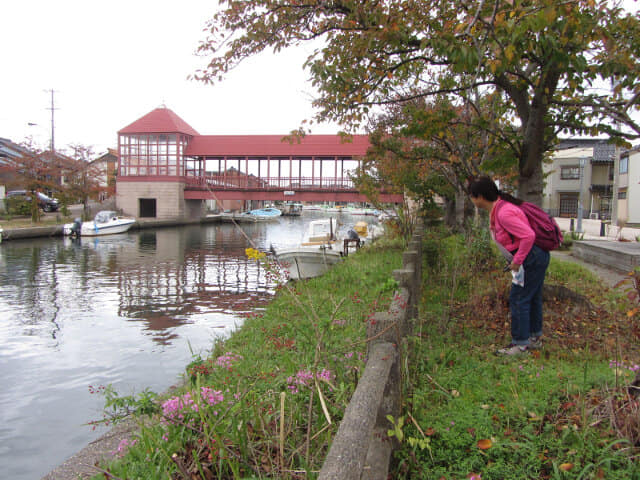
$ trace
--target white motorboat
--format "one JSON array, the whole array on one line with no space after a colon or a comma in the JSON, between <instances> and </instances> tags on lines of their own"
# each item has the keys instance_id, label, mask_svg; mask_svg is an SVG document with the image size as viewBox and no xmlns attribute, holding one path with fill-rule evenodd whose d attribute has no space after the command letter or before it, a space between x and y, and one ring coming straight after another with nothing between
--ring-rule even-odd
<instances>
[{"instance_id":1,"label":"white motorboat","mask_svg":"<svg viewBox=\"0 0 640 480\"><path fill-rule=\"evenodd\" d=\"M82 222L77 221L73 223L65 224L62 231L66 235L95 236L122 233L127 231L135 224L135 219L126 217L121 217L114 211L99 211L92 221Z\"/></svg>"},{"instance_id":2,"label":"white motorboat","mask_svg":"<svg viewBox=\"0 0 640 480\"><path fill-rule=\"evenodd\" d=\"M290 279L302 279L315 277L324 274L333 265L342 260L342 245L336 238L336 221L332 218L311 221L308 227L303 240L299 246L279 249L273 249L276 257L281 266L287 270Z\"/></svg>"}]
</instances>

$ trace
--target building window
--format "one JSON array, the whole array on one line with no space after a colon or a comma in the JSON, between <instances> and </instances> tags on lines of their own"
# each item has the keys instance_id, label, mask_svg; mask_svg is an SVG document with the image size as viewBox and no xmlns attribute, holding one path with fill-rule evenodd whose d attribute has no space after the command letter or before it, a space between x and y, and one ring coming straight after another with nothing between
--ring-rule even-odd
<instances>
[{"instance_id":1,"label":"building window","mask_svg":"<svg viewBox=\"0 0 640 480\"><path fill-rule=\"evenodd\" d=\"M621 159L620 157L619 169L619 173L622 174L627 174L628 172L628 157L622 157Z\"/></svg>"},{"instance_id":2,"label":"building window","mask_svg":"<svg viewBox=\"0 0 640 480\"><path fill-rule=\"evenodd\" d=\"M619 200L626 199L627 197L627 191L625 190L623 191L619 191L618 194L618 198Z\"/></svg>"},{"instance_id":3,"label":"building window","mask_svg":"<svg viewBox=\"0 0 640 480\"><path fill-rule=\"evenodd\" d=\"M561 179L564 180L572 180L579 179L580 177L580 170L579 166L564 166L562 167L561 168Z\"/></svg>"},{"instance_id":4,"label":"building window","mask_svg":"<svg viewBox=\"0 0 640 480\"><path fill-rule=\"evenodd\" d=\"M578 205L578 193L564 193L560 195L560 217L574 217L577 215Z\"/></svg>"}]
</instances>

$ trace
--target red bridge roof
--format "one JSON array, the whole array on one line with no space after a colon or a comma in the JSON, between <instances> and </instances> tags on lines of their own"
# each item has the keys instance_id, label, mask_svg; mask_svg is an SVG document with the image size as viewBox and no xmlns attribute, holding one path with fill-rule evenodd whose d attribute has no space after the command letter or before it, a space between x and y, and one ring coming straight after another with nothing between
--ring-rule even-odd
<instances>
[{"instance_id":1,"label":"red bridge roof","mask_svg":"<svg viewBox=\"0 0 640 480\"><path fill-rule=\"evenodd\" d=\"M345 139L339 135L308 135L299 139L295 139L291 142L283 139L285 135L228 135L222 136L209 135L205 136L196 136L189 142L184 155L193 156L364 156L369 146L368 135L354 135Z\"/></svg>"},{"instance_id":2,"label":"red bridge roof","mask_svg":"<svg viewBox=\"0 0 640 480\"><path fill-rule=\"evenodd\" d=\"M163 106L155 109L122 129L117 133L125 134L179 133L191 136L184 155L191 156L304 156L364 156L369 146L368 135L355 135L348 137L343 137L339 135L308 135L304 137L294 138L292 142L284 139L285 135L201 135L181 118L171 110Z\"/></svg>"},{"instance_id":3,"label":"red bridge roof","mask_svg":"<svg viewBox=\"0 0 640 480\"><path fill-rule=\"evenodd\" d=\"M122 134L147 133L180 133L195 136L200 134L195 130L181 118L171 110L165 107L161 107L155 109L122 129L117 133Z\"/></svg>"}]
</instances>

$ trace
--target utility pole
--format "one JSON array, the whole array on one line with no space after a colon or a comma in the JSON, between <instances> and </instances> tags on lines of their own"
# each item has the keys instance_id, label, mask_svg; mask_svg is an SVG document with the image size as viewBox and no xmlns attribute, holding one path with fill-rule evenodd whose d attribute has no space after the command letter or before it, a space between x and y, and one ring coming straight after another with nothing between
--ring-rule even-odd
<instances>
[{"instance_id":1,"label":"utility pole","mask_svg":"<svg viewBox=\"0 0 640 480\"><path fill-rule=\"evenodd\" d=\"M51 112L51 130L50 147L50 151L53 153L51 154L55 153L54 130L54 111L58 109L54 107L54 89L51 89L47 91L49 91L51 96L51 106L48 108Z\"/></svg>"},{"instance_id":2,"label":"utility pole","mask_svg":"<svg viewBox=\"0 0 640 480\"><path fill-rule=\"evenodd\" d=\"M583 185L584 169L586 162L586 158L579 158L579 188L578 201L577 224L577 233L583 233L582 223L583 211L582 195Z\"/></svg>"},{"instance_id":3,"label":"utility pole","mask_svg":"<svg viewBox=\"0 0 640 480\"><path fill-rule=\"evenodd\" d=\"M620 148L616 143L613 161L613 180L612 197L610 207L611 214L610 223L613 226L618 226L618 191L619 175L620 153ZM618 82L615 76L612 80L612 94L617 96L616 91ZM614 125L616 130L620 132L621 126L620 121L616 119Z\"/></svg>"}]
</instances>

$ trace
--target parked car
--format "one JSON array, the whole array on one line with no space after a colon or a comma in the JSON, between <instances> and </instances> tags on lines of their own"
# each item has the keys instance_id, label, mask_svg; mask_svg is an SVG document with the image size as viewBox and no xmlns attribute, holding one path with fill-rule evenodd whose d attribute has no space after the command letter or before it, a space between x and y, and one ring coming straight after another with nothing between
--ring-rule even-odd
<instances>
[{"instance_id":1,"label":"parked car","mask_svg":"<svg viewBox=\"0 0 640 480\"><path fill-rule=\"evenodd\" d=\"M40 192L36 192L38 203L39 208L46 212L54 212L58 210L60 205L58 200L50 197ZM25 201L30 202L31 198L30 194L25 190L16 190L7 192L6 197L7 199L11 198L22 199Z\"/></svg>"}]
</instances>

